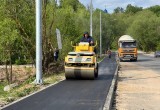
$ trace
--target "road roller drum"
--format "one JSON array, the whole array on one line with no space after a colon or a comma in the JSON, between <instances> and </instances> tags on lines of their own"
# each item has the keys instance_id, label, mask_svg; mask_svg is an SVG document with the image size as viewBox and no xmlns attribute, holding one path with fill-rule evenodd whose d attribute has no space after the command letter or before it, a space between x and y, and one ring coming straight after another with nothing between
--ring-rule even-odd
<instances>
[{"instance_id":1,"label":"road roller drum","mask_svg":"<svg viewBox=\"0 0 160 110\"><path fill-rule=\"evenodd\" d=\"M94 68L65 68L65 77L68 79L94 79L95 77L95 72Z\"/></svg>"}]
</instances>

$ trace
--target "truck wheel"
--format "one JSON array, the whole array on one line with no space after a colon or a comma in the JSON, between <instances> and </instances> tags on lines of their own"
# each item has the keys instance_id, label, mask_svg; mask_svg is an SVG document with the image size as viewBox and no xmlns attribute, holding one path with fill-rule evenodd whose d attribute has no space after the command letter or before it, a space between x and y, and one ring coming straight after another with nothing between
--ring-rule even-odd
<instances>
[{"instance_id":1,"label":"truck wheel","mask_svg":"<svg viewBox=\"0 0 160 110\"><path fill-rule=\"evenodd\" d=\"M123 62L122 58L120 58L120 62Z\"/></svg>"},{"instance_id":2,"label":"truck wheel","mask_svg":"<svg viewBox=\"0 0 160 110\"><path fill-rule=\"evenodd\" d=\"M137 57L136 59L133 61L137 61Z\"/></svg>"}]
</instances>

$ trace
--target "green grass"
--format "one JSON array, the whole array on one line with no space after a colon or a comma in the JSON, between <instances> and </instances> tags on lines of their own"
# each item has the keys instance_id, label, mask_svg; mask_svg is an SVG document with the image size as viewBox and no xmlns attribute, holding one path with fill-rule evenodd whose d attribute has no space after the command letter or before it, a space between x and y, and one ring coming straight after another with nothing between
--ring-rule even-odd
<instances>
[{"instance_id":1,"label":"green grass","mask_svg":"<svg viewBox=\"0 0 160 110\"><path fill-rule=\"evenodd\" d=\"M0 82L0 98L6 97L8 94L8 92L4 92L4 90L3 90L6 85L6 83L2 82Z\"/></svg>"},{"instance_id":2,"label":"green grass","mask_svg":"<svg viewBox=\"0 0 160 110\"><path fill-rule=\"evenodd\" d=\"M25 88L21 91L19 91L15 92L15 97L22 97L30 94L31 93L32 93L38 90L40 88L38 87L34 85L35 86L28 87L30 88Z\"/></svg>"},{"instance_id":3,"label":"green grass","mask_svg":"<svg viewBox=\"0 0 160 110\"><path fill-rule=\"evenodd\" d=\"M97 61L99 62L105 57L107 56L102 56L98 58Z\"/></svg>"},{"instance_id":4,"label":"green grass","mask_svg":"<svg viewBox=\"0 0 160 110\"><path fill-rule=\"evenodd\" d=\"M63 79L64 77L64 73L59 73L61 74L54 74L49 76L45 76L44 80L44 84L51 84L59 81Z\"/></svg>"}]
</instances>

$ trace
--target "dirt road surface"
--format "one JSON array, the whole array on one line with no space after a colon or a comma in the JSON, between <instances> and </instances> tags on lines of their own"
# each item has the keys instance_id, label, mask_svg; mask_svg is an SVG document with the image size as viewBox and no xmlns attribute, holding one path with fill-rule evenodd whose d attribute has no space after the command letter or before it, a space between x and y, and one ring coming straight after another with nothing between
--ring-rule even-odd
<instances>
[{"instance_id":1,"label":"dirt road surface","mask_svg":"<svg viewBox=\"0 0 160 110\"><path fill-rule=\"evenodd\" d=\"M113 109L120 110L160 110L160 58L155 58L151 56L146 56L142 54L140 54L137 62L130 62L126 61L124 62L120 62L121 68L119 72L119 76L118 81L116 93L115 104L113 108Z\"/></svg>"}]
</instances>

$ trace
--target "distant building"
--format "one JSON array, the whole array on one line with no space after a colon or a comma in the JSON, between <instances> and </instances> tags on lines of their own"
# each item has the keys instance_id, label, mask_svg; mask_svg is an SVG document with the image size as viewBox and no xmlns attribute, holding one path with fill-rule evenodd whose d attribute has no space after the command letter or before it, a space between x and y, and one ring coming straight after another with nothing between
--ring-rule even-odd
<instances>
[{"instance_id":1,"label":"distant building","mask_svg":"<svg viewBox=\"0 0 160 110\"><path fill-rule=\"evenodd\" d=\"M107 9L105 9L104 12L107 13L108 13Z\"/></svg>"}]
</instances>

